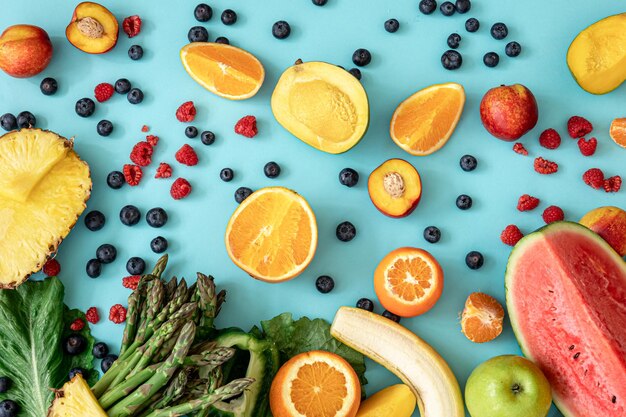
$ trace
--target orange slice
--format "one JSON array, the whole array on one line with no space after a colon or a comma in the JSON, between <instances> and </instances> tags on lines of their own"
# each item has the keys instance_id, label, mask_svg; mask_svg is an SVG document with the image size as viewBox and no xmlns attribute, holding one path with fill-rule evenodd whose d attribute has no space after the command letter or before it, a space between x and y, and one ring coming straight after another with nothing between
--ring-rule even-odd
<instances>
[{"instance_id":1,"label":"orange slice","mask_svg":"<svg viewBox=\"0 0 626 417\"><path fill-rule=\"evenodd\" d=\"M194 42L183 47L180 52L180 58L187 73L197 82L211 92L225 98L233 100L242 100L254 96L260 88L264 80L265 72L261 63L255 56L244 50L230 45L204 42Z\"/></svg>"},{"instance_id":2,"label":"orange slice","mask_svg":"<svg viewBox=\"0 0 626 417\"><path fill-rule=\"evenodd\" d=\"M407 152L413 155L422 156L431 154L443 147L454 131L462 113L465 101L465 93L463 87L455 82L433 85L415 93L400 104L396 109L392 117L390 128L391 137L397 145Z\"/></svg>"},{"instance_id":3,"label":"orange slice","mask_svg":"<svg viewBox=\"0 0 626 417\"><path fill-rule=\"evenodd\" d=\"M500 303L493 297L483 293L477 292L468 295L462 315L462 331L469 340L476 343L484 343L493 340L501 334L503 328L504 310Z\"/></svg>"},{"instance_id":4,"label":"orange slice","mask_svg":"<svg viewBox=\"0 0 626 417\"><path fill-rule=\"evenodd\" d=\"M614 119L610 126L610 136L613 141L621 147L626 148L626 118L618 118Z\"/></svg>"},{"instance_id":5,"label":"orange slice","mask_svg":"<svg viewBox=\"0 0 626 417\"><path fill-rule=\"evenodd\" d=\"M358 377L347 361L335 354L324 351L311 351L297 355L285 363L280 369L273 380L270 391L270 407L274 417L355 417L360 404L361 390Z\"/></svg>"},{"instance_id":6,"label":"orange slice","mask_svg":"<svg viewBox=\"0 0 626 417\"><path fill-rule=\"evenodd\" d=\"M268 187L256 191L241 203L232 216L228 224L225 236L225 242L228 254L234 263L254 278L269 282L281 282L295 277L305 269L313 258L316 250L318 237L316 218L307 201L294 191L281 187Z\"/></svg>"},{"instance_id":7,"label":"orange slice","mask_svg":"<svg viewBox=\"0 0 626 417\"><path fill-rule=\"evenodd\" d=\"M393 313L402 317L413 317L424 313L431 309L441 296L443 289L443 272L437 260L429 253L423 249L408 247L403 247L390 252L379 264L375 270L374 279L375 292L384 308Z\"/></svg>"}]
</instances>

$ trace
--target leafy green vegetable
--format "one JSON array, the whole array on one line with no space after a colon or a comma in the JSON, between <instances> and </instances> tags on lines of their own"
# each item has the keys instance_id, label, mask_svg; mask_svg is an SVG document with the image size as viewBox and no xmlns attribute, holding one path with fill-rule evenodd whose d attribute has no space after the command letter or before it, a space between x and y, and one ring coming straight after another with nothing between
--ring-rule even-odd
<instances>
[{"instance_id":1,"label":"leafy green vegetable","mask_svg":"<svg viewBox=\"0 0 626 417\"><path fill-rule=\"evenodd\" d=\"M0 358L0 375L9 377L13 383L11 389L5 394L0 394L0 400L11 398L21 406L20 417L40 417L45 416L54 396L52 388L60 388L67 379L69 370L77 366L90 370L93 359L91 349L86 349L84 353L70 359L65 357L62 347L63 336L71 321L81 314L75 310L69 310L63 303L64 291L63 284L54 276L43 281L27 281L16 290L0 290ZM93 346L93 338L89 335L88 325L81 333L88 339L89 346Z\"/></svg>"}]
</instances>

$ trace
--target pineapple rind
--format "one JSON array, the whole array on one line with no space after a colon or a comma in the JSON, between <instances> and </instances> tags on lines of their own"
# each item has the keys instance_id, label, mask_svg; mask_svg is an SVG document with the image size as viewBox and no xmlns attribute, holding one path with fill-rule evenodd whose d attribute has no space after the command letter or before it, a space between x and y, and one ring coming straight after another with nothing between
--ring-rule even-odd
<instances>
[{"instance_id":1,"label":"pineapple rind","mask_svg":"<svg viewBox=\"0 0 626 417\"><path fill-rule=\"evenodd\" d=\"M64 384L61 390L57 391L55 400L49 410L48 417L107 417L106 413L99 404L93 393L86 382L79 373L72 380Z\"/></svg>"}]
</instances>

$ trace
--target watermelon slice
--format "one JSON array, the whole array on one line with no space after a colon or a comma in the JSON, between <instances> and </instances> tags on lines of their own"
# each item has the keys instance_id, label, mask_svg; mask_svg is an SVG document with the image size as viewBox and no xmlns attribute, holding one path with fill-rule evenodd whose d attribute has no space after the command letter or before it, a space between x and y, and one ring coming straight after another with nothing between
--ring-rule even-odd
<instances>
[{"instance_id":1,"label":"watermelon slice","mask_svg":"<svg viewBox=\"0 0 626 417\"><path fill-rule=\"evenodd\" d=\"M566 417L626 417L626 263L601 237L578 223L556 222L521 239L510 255L506 273L506 300L513 329L524 354L542 369L552 386L554 402Z\"/></svg>"}]
</instances>

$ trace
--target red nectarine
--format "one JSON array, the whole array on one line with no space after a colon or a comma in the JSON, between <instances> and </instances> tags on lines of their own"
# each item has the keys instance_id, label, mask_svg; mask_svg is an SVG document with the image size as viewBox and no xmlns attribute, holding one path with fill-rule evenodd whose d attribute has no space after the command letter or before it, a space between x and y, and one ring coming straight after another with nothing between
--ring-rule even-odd
<instances>
[{"instance_id":1,"label":"red nectarine","mask_svg":"<svg viewBox=\"0 0 626 417\"><path fill-rule=\"evenodd\" d=\"M6 29L0 36L0 69L14 77L22 78L31 77L38 74L46 68L52 58L53 48L49 36L42 28L31 25L15 25Z\"/></svg>"},{"instance_id":2,"label":"red nectarine","mask_svg":"<svg viewBox=\"0 0 626 417\"><path fill-rule=\"evenodd\" d=\"M480 106L480 114L482 123L489 133L496 137L505 141L515 141L532 129L536 124L538 120L538 107L534 96L530 90L521 84L517 84L509 86L504 85L490 89L483 97Z\"/></svg>"}]
</instances>

